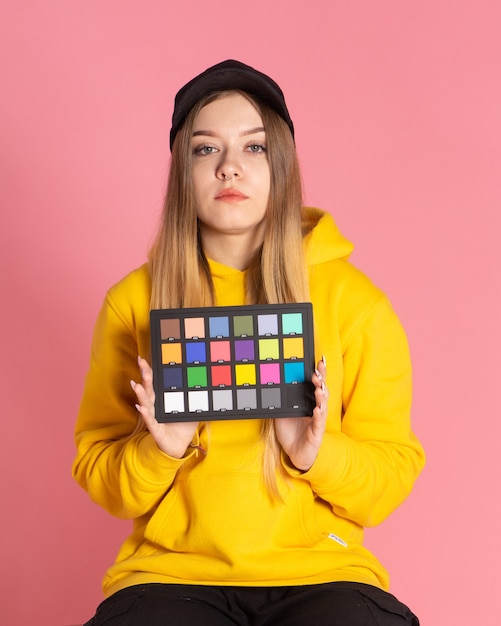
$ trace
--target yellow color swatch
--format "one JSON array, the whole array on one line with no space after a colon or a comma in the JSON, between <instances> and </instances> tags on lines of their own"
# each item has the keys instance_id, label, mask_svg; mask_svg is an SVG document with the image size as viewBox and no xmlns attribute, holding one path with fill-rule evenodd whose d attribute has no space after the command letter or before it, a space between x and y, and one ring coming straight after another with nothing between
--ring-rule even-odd
<instances>
[{"instance_id":1,"label":"yellow color swatch","mask_svg":"<svg viewBox=\"0 0 501 626\"><path fill-rule=\"evenodd\" d=\"M235 366L235 377L237 386L242 386L246 384L251 385L256 385L256 369L254 364L240 364Z\"/></svg>"},{"instance_id":2,"label":"yellow color swatch","mask_svg":"<svg viewBox=\"0 0 501 626\"><path fill-rule=\"evenodd\" d=\"M284 359L296 358L300 359L304 358L304 352L303 337L296 337L294 338L283 338L283 355Z\"/></svg>"}]
</instances>

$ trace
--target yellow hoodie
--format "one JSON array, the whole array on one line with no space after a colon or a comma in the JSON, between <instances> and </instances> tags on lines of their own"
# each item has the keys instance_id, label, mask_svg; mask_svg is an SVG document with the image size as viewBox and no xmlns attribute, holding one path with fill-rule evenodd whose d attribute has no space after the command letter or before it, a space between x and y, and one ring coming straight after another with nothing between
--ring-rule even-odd
<instances>
[{"instance_id":1,"label":"yellow hoodie","mask_svg":"<svg viewBox=\"0 0 501 626\"><path fill-rule=\"evenodd\" d=\"M138 417L129 380L138 378L137 355L149 356L149 321L150 283L147 266L138 268L109 290L96 323L90 363L76 428L77 455L73 468L74 476L90 497L113 515L134 520L132 531L102 583L107 596L125 587L149 582L218 585L269 586L312 584L333 581L356 581L388 589L388 573L373 555L362 546L363 527L379 524L407 497L424 463L423 449L410 429L411 373L406 336L385 295L346 260L353 246L340 234L331 216L316 209L308 209L318 222L304 240L314 316L316 358L326 355L329 395L327 428L317 459L306 473L294 469L283 454L282 462L290 478L284 486L284 504L271 501L263 485L261 469L262 449L259 420L217 421L201 425L194 442L209 451L206 456L191 447L183 459L172 458L160 451L148 432L133 434ZM244 305L245 273L209 260L218 305Z\"/></svg>"}]
</instances>

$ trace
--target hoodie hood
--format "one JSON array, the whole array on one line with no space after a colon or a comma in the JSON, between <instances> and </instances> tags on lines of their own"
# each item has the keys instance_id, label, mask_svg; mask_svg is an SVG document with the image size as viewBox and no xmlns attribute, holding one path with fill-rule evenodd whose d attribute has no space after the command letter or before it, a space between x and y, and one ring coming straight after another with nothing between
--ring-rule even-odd
<instances>
[{"instance_id":1,"label":"hoodie hood","mask_svg":"<svg viewBox=\"0 0 501 626\"><path fill-rule=\"evenodd\" d=\"M309 232L305 236L303 241L304 251L308 266L312 266L338 259L348 259L354 248L353 244L342 235L337 226L332 216L328 213L319 209L311 207L305 207L303 220L309 228Z\"/></svg>"},{"instance_id":2,"label":"hoodie hood","mask_svg":"<svg viewBox=\"0 0 501 626\"><path fill-rule=\"evenodd\" d=\"M311 267L335 260L344 260L348 259L354 248L353 244L341 234L331 214L320 209L312 207L303 207L303 227L307 233L303 239L303 248L307 266ZM246 270L240 270L215 261L209 258L208 262L213 279L224 279L239 282Z\"/></svg>"}]
</instances>

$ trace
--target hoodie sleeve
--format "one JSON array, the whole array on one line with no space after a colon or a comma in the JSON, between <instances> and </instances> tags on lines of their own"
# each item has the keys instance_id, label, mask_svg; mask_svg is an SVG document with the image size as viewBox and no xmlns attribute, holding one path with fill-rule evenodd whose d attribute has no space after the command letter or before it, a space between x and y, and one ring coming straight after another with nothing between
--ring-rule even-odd
<instances>
[{"instance_id":1,"label":"hoodie sleeve","mask_svg":"<svg viewBox=\"0 0 501 626\"><path fill-rule=\"evenodd\" d=\"M135 320L132 306L121 295L123 290L115 288L107 294L96 323L92 345L90 366L86 379L76 427L77 454L73 466L73 474L78 483L85 489L93 500L115 516L129 519L138 517L151 511L169 489L179 469L189 457L180 460L169 457L158 448L149 432L141 429L137 432L138 414L135 408L135 396L130 386L130 379L138 380L137 354L148 355L147 338L148 334L147 309ZM139 301L150 302L146 294L141 294L142 282L129 279L133 283L126 292L135 294Z\"/></svg>"},{"instance_id":2,"label":"hoodie sleeve","mask_svg":"<svg viewBox=\"0 0 501 626\"><path fill-rule=\"evenodd\" d=\"M327 429L316 460L309 471L302 473L291 467L287 459L282 460L289 474L309 482L315 494L330 504L336 514L364 526L377 525L402 503L409 494L424 464L424 451L411 429L410 419L411 401L411 367L407 339L399 321L386 297L365 278L356 283L363 286L361 297L336 296L331 304L331 319L338 320L339 347L342 357L340 368L334 377L341 381L331 380L329 368L326 381L330 391Z\"/></svg>"}]
</instances>

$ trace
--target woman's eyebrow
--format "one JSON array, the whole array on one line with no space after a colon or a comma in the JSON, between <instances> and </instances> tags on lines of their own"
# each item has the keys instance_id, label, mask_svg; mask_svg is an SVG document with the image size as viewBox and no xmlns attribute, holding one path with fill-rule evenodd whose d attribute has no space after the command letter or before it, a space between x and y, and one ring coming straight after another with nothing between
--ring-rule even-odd
<instances>
[{"instance_id":1,"label":"woman's eyebrow","mask_svg":"<svg viewBox=\"0 0 501 626\"><path fill-rule=\"evenodd\" d=\"M203 136L216 137L218 133L208 130L198 130L193 132L192 137L199 136ZM265 132L265 127L256 127L242 132L241 131L240 136L244 136L261 132Z\"/></svg>"},{"instance_id":2,"label":"woman's eyebrow","mask_svg":"<svg viewBox=\"0 0 501 626\"><path fill-rule=\"evenodd\" d=\"M256 127L251 129L250 129L241 133L241 136L248 135L261 132L265 132L265 128L263 127Z\"/></svg>"}]
</instances>

